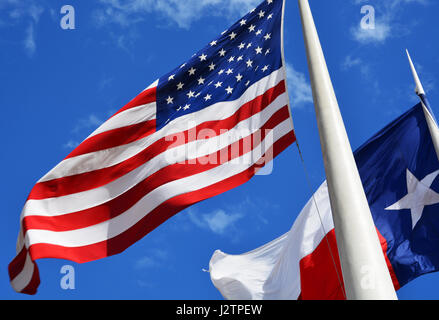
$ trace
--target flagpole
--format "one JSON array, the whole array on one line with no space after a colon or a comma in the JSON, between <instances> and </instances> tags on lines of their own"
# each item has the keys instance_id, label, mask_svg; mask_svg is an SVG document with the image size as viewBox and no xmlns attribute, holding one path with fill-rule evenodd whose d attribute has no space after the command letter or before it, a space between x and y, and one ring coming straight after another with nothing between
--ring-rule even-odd
<instances>
[{"instance_id":1,"label":"flagpole","mask_svg":"<svg viewBox=\"0 0 439 320\"><path fill-rule=\"evenodd\" d=\"M408 50L406 48L406 51L411 69L414 79L416 85L415 90L416 93L420 98L423 108L424 113L433 143L438 159L439 159L439 129L436 121L430 108L426 105L425 92L419 77L412 60Z\"/></svg>"},{"instance_id":2,"label":"flagpole","mask_svg":"<svg viewBox=\"0 0 439 320\"><path fill-rule=\"evenodd\" d=\"M382 250L377 233L348 138L330 77L309 5L308 0L298 0L301 16L314 102L324 162L340 260L347 299L364 300L393 300L397 298L387 265Z\"/></svg>"}]
</instances>

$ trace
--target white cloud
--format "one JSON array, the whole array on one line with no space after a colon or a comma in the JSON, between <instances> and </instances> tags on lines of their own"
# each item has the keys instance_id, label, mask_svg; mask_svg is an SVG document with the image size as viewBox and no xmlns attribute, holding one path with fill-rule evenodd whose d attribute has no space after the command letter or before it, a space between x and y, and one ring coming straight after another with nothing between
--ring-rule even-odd
<instances>
[{"instance_id":1,"label":"white cloud","mask_svg":"<svg viewBox=\"0 0 439 320\"><path fill-rule=\"evenodd\" d=\"M125 27L145 20L145 13L157 13L167 20L174 23L181 28L189 28L191 23L199 19L203 16L222 15L232 19L237 18L259 4L261 0L164 0L128 0L124 1L116 0L100 0L103 7L95 12L95 19L99 25L111 23L115 23Z\"/></svg>"},{"instance_id":2,"label":"white cloud","mask_svg":"<svg viewBox=\"0 0 439 320\"><path fill-rule=\"evenodd\" d=\"M348 70L352 68L358 68L365 79L370 79L371 77L371 66L363 61L361 58L353 58L352 56L348 55L344 60L342 63L341 67L344 71Z\"/></svg>"},{"instance_id":3,"label":"white cloud","mask_svg":"<svg viewBox=\"0 0 439 320\"><path fill-rule=\"evenodd\" d=\"M355 40L359 42L364 44L371 43L384 43L391 34L392 28L389 21L385 21L375 22L375 29L364 29L359 25L351 29L352 34Z\"/></svg>"},{"instance_id":4,"label":"white cloud","mask_svg":"<svg viewBox=\"0 0 439 320\"><path fill-rule=\"evenodd\" d=\"M302 107L306 104L313 103L312 90L311 85L307 81L304 73L298 72L294 68L290 63L286 63L286 70L287 76L288 90L290 95L291 105L292 108L297 108Z\"/></svg>"},{"instance_id":5,"label":"white cloud","mask_svg":"<svg viewBox=\"0 0 439 320\"><path fill-rule=\"evenodd\" d=\"M345 59L342 64L342 69L346 70L351 68L355 66L361 65L364 62L359 58L352 58L349 54Z\"/></svg>"},{"instance_id":6,"label":"white cloud","mask_svg":"<svg viewBox=\"0 0 439 320\"><path fill-rule=\"evenodd\" d=\"M70 140L62 146L64 147L62 148L70 149L72 150L77 147L80 143L80 142L72 140Z\"/></svg>"},{"instance_id":7,"label":"white cloud","mask_svg":"<svg viewBox=\"0 0 439 320\"><path fill-rule=\"evenodd\" d=\"M244 215L240 213L236 213L228 214L223 210L219 209L207 214L197 214L193 209L189 209L188 214L191 221L197 226L204 229L207 229L217 234L221 235L225 234L228 230L234 226L235 222L244 217Z\"/></svg>"},{"instance_id":8,"label":"white cloud","mask_svg":"<svg viewBox=\"0 0 439 320\"><path fill-rule=\"evenodd\" d=\"M366 0L354 0L354 3L358 5L364 4L371 5L375 10L375 28L371 29L363 29L361 26L361 21L359 21L357 25L351 28L351 33L354 39L355 40L362 44L380 44L385 43L386 40L390 38L405 35L411 32L409 22L405 21L403 24L399 19L400 13L404 5L410 4L425 5L430 4L429 0L389 0L377 2Z\"/></svg>"},{"instance_id":9,"label":"white cloud","mask_svg":"<svg viewBox=\"0 0 439 320\"><path fill-rule=\"evenodd\" d=\"M133 268L137 270L141 270L158 267L165 265L168 259L168 252L162 249L156 249L152 250L149 250L146 255L143 256L137 259L134 263Z\"/></svg>"},{"instance_id":10,"label":"white cloud","mask_svg":"<svg viewBox=\"0 0 439 320\"><path fill-rule=\"evenodd\" d=\"M104 121L99 118L95 115L94 114L90 114L85 118L79 120L73 129L72 132L77 133L81 132L84 129L95 129L99 127Z\"/></svg>"},{"instance_id":11,"label":"white cloud","mask_svg":"<svg viewBox=\"0 0 439 320\"><path fill-rule=\"evenodd\" d=\"M24 0L20 1L16 0L0 0L0 11L2 14L2 19L0 25L0 27L9 27L19 25L28 25L24 30L24 39L22 40L23 46L27 54L31 57L35 52L37 47L35 38L36 28L41 16L45 10L39 3L33 0Z\"/></svg>"},{"instance_id":12,"label":"white cloud","mask_svg":"<svg viewBox=\"0 0 439 320\"><path fill-rule=\"evenodd\" d=\"M93 131L103 124L103 120L94 114L91 114L86 117L78 120L71 131L73 134L73 138L69 140L69 141L62 145L63 148L68 149L73 149L77 147L80 143L79 141L81 141Z\"/></svg>"},{"instance_id":13,"label":"white cloud","mask_svg":"<svg viewBox=\"0 0 439 320\"><path fill-rule=\"evenodd\" d=\"M36 49L34 25L31 23L26 30L26 33L25 38L23 41L24 47L28 55L31 56L35 53Z\"/></svg>"}]
</instances>

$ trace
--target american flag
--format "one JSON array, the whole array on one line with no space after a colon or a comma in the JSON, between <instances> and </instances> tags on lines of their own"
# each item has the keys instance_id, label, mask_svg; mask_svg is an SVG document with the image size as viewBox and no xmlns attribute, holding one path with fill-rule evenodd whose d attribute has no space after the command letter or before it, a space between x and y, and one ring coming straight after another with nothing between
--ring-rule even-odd
<instances>
[{"instance_id":1,"label":"american flag","mask_svg":"<svg viewBox=\"0 0 439 320\"><path fill-rule=\"evenodd\" d=\"M35 184L20 215L20 229L15 257L8 267L12 286L17 292L35 294L40 282L36 259L57 258L83 263L120 253L168 219L188 206L236 187L249 180L261 166L261 161L269 154L274 157L295 141L295 135L288 105L282 43L283 12L284 0L266 0L185 62L155 82L115 114L88 137L60 163Z\"/></svg>"}]
</instances>

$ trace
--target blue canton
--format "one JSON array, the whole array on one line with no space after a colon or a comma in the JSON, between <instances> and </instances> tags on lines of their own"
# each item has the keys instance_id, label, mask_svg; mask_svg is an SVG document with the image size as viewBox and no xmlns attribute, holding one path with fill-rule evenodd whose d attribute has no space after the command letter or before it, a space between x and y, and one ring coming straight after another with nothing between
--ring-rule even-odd
<instances>
[{"instance_id":1,"label":"blue canton","mask_svg":"<svg viewBox=\"0 0 439 320\"><path fill-rule=\"evenodd\" d=\"M172 120L184 115L197 111L221 101L233 101L240 97L249 86L278 69L282 66L281 46L282 0L266 0L258 6L198 52L189 60L159 79L157 90L157 116L156 125L158 131Z\"/></svg>"}]
</instances>

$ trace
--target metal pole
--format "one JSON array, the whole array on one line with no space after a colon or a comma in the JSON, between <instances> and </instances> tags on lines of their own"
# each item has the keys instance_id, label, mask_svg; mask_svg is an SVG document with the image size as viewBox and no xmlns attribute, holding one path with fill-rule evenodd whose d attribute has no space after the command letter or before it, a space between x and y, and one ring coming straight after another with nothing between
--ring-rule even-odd
<instances>
[{"instance_id":1,"label":"metal pole","mask_svg":"<svg viewBox=\"0 0 439 320\"><path fill-rule=\"evenodd\" d=\"M416 86L415 90L416 94L420 97L423 108L424 113L433 143L436 153L439 160L439 129L431 111L425 104L425 92L409 53L407 49L406 51L412 72Z\"/></svg>"},{"instance_id":2,"label":"metal pole","mask_svg":"<svg viewBox=\"0 0 439 320\"><path fill-rule=\"evenodd\" d=\"M314 22L308 0L298 0L301 16L314 102L327 181L336 235L347 299L366 300L392 300L397 298L372 217L341 115Z\"/></svg>"}]
</instances>

